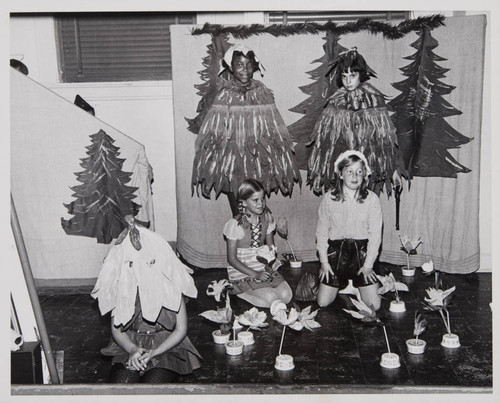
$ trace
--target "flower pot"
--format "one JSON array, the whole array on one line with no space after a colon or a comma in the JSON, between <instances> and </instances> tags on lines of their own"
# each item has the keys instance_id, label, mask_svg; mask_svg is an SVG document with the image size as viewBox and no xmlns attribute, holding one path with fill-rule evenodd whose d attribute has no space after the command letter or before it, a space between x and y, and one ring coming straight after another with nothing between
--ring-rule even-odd
<instances>
[{"instance_id":1,"label":"flower pot","mask_svg":"<svg viewBox=\"0 0 500 403\"><path fill-rule=\"evenodd\" d=\"M441 344L443 347L450 348L457 348L461 346L458 335L450 333L447 333L443 335Z\"/></svg>"},{"instance_id":2,"label":"flower pot","mask_svg":"<svg viewBox=\"0 0 500 403\"><path fill-rule=\"evenodd\" d=\"M255 343L253 334L249 331L242 331L238 333L238 340L243 342L245 346L246 345L251 345Z\"/></svg>"},{"instance_id":3,"label":"flower pot","mask_svg":"<svg viewBox=\"0 0 500 403\"><path fill-rule=\"evenodd\" d=\"M286 354L282 354L277 356L275 362L275 366L274 366L276 369L285 371L293 369L294 367L293 357L289 355Z\"/></svg>"},{"instance_id":4,"label":"flower pot","mask_svg":"<svg viewBox=\"0 0 500 403\"><path fill-rule=\"evenodd\" d=\"M226 350L226 354L231 355L233 356L242 354L244 345L242 341L238 340L231 340L225 343Z\"/></svg>"},{"instance_id":5,"label":"flower pot","mask_svg":"<svg viewBox=\"0 0 500 403\"><path fill-rule=\"evenodd\" d=\"M409 267L409 268L406 266L402 266L402 272L403 276L411 277L415 275L415 267Z\"/></svg>"},{"instance_id":6,"label":"flower pot","mask_svg":"<svg viewBox=\"0 0 500 403\"><path fill-rule=\"evenodd\" d=\"M406 342L407 348L409 353L414 354L421 354L425 351L426 343L424 340L418 339L407 339Z\"/></svg>"},{"instance_id":7,"label":"flower pot","mask_svg":"<svg viewBox=\"0 0 500 403\"><path fill-rule=\"evenodd\" d=\"M399 313L407 311L406 310L406 309L404 301L398 301L392 300L394 301L391 301L389 309L392 312Z\"/></svg>"},{"instance_id":8,"label":"flower pot","mask_svg":"<svg viewBox=\"0 0 500 403\"><path fill-rule=\"evenodd\" d=\"M290 263L290 267L294 269L298 269L302 267L302 261L300 260L290 260L289 263Z\"/></svg>"},{"instance_id":9,"label":"flower pot","mask_svg":"<svg viewBox=\"0 0 500 403\"><path fill-rule=\"evenodd\" d=\"M399 368L401 364L400 365L400 360L398 355L394 353L383 353L381 357L380 366L391 369Z\"/></svg>"},{"instance_id":10,"label":"flower pot","mask_svg":"<svg viewBox=\"0 0 500 403\"><path fill-rule=\"evenodd\" d=\"M230 337L230 333L224 334L222 334L220 329L213 331L212 334L214 342L214 343L219 344L224 344L229 341Z\"/></svg>"}]
</instances>

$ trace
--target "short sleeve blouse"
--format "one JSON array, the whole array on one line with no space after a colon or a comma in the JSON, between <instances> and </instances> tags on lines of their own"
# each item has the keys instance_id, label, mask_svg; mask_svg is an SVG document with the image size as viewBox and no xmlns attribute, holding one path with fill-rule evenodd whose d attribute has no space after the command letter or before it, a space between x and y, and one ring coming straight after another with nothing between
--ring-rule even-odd
<instances>
[{"instance_id":1,"label":"short sleeve blouse","mask_svg":"<svg viewBox=\"0 0 500 403\"><path fill-rule=\"evenodd\" d=\"M243 227L239 224L237 220L232 217L225 225L223 231L224 236L228 239L236 240L240 240L244 238L244 231ZM269 222L266 234L270 234L275 230L276 226L275 220L273 219Z\"/></svg>"}]
</instances>

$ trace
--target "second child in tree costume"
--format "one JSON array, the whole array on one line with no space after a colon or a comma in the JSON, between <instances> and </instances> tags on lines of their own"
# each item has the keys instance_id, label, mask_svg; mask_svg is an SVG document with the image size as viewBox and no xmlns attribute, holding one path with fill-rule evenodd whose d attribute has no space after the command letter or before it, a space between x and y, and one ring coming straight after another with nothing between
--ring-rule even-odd
<instances>
[{"instance_id":1,"label":"second child in tree costume","mask_svg":"<svg viewBox=\"0 0 500 403\"><path fill-rule=\"evenodd\" d=\"M391 182L398 186L401 180L398 170L400 163L400 155L397 143L396 128L391 120L385 102L385 96L378 90L366 82L371 77L375 77L375 73L370 68L355 47L345 52L342 52L332 66L335 72L337 83L339 89L330 97L324 110L318 119L311 137L311 144L312 150L308 165L308 182L316 192L327 191L334 186L334 163L340 154L348 150L357 150L365 155L372 173L370 181L370 189L378 195L386 185L386 190L389 195L392 189Z\"/></svg>"},{"instance_id":2,"label":"second child in tree costume","mask_svg":"<svg viewBox=\"0 0 500 403\"><path fill-rule=\"evenodd\" d=\"M196 188L200 187L203 195L208 197L213 188L217 196L222 192L227 193L232 205L233 215L238 213L234 196L237 192L239 184L248 178L259 179L268 195L279 190L285 195L291 194L294 182L300 180L300 174L294 158L293 144L286 126L275 104L273 93L263 83L252 78L255 71L261 68L259 61L252 50L242 45L237 45L228 49L223 58L223 70L228 68L231 73L231 80L222 80L216 96L202 123L196 142L196 152L193 165L192 185Z\"/></svg>"}]
</instances>

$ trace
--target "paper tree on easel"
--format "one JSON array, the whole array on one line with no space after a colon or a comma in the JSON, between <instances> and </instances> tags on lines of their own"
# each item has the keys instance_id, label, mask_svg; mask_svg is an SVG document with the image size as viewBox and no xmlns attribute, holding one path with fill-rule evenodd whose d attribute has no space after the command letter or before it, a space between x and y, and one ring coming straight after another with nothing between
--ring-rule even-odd
<instances>
[{"instance_id":1,"label":"paper tree on easel","mask_svg":"<svg viewBox=\"0 0 500 403\"><path fill-rule=\"evenodd\" d=\"M127 226L124 217L128 215L136 215L141 206L132 201L137 196L133 194L138 188L126 185L131 180L132 173L122 171L124 159L119 158L119 148L113 144L114 140L101 129L99 132L90 136L92 144L86 147L88 157L82 159L80 165L85 171L75 173L77 180L83 184L71 188L74 192L72 196L77 199L72 202L64 205L73 216L70 220L61 219L61 224L65 232L69 235L77 235L97 238L98 243L109 244L113 239L118 237L122 231Z\"/></svg>"}]
</instances>

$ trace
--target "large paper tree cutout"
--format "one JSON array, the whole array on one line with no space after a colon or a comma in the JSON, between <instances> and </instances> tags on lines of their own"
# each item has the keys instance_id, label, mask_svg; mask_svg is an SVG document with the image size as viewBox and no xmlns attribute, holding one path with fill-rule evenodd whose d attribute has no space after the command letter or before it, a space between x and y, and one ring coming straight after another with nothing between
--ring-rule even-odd
<instances>
[{"instance_id":1,"label":"large paper tree cutout","mask_svg":"<svg viewBox=\"0 0 500 403\"><path fill-rule=\"evenodd\" d=\"M119 148L113 145L114 140L102 130L90 136L92 144L86 147L88 157L82 159L80 165L85 171L74 173L81 184L70 188L75 192L72 196L76 198L73 202L63 205L68 209L68 213L75 216L68 220L61 219L62 227L68 235L77 235L97 238L97 242L108 244L121 233L126 226L124 218L128 214L136 215L140 206L131 200L137 197L133 194L138 188L125 185L130 181L132 173L122 171L124 159L119 158Z\"/></svg>"},{"instance_id":2,"label":"large paper tree cutout","mask_svg":"<svg viewBox=\"0 0 500 403\"><path fill-rule=\"evenodd\" d=\"M449 69L441 67L436 63L447 60L432 52L439 44L432 36L429 29L423 28L420 32L419 39L410 45L418 51L404 59L413 60L410 64L400 69L408 78L392 85L402 93L389 102L394 112L392 119L397 129L399 146L405 166L411 178L415 176L428 177L457 177L457 173L466 173L471 171L461 164L450 154L449 149L457 148L472 140L454 129L446 122L445 118L451 116L462 114L442 97L452 92L456 88L440 81Z\"/></svg>"},{"instance_id":3,"label":"large paper tree cutout","mask_svg":"<svg viewBox=\"0 0 500 403\"><path fill-rule=\"evenodd\" d=\"M204 83L195 85L195 88L199 91L196 93L202 97L197 106L197 115L194 119L186 118L188 125L188 130L193 133L198 134L205 115L212 104L217 93L220 81L228 78L227 72L219 76L219 72L221 65L221 61L226 51L231 45L228 41L228 34L223 34L219 35L211 35L212 39L211 43L207 45L208 53L203 59L202 65L206 68L198 73Z\"/></svg>"},{"instance_id":4,"label":"large paper tree cutout","mask_svg":"<svg viewBox=\"0 0 500 403\"><path fill-rule=\"evenodd\" d=\"M290 111L306 115L289 126L288 129L293 140L296 144L295 149L296 160L300 169L308 170L308 161L312 148L306 146L313 131L316 122L324 107L329 97L338 89L333 72L327 75L328 72L334 59L338 57L339 53L347 49L338 44L339 39L339 35L328 32L324 38L325 42L323 46L325 53L321 58L312 61L312 63L321 63L318 67L307 73L314 82L310 84L300 87L301 91L310 96L307 99L290 109Z\"/></svg>"}]
</instances>

